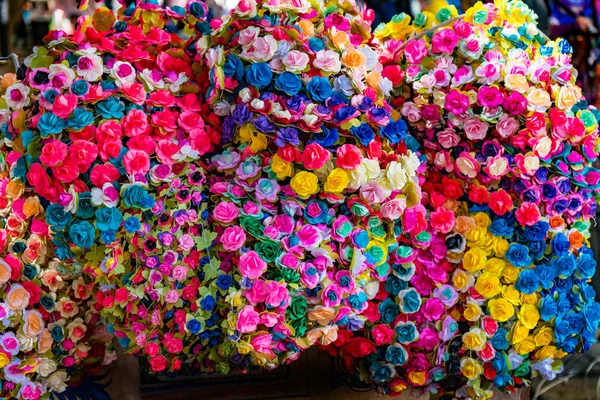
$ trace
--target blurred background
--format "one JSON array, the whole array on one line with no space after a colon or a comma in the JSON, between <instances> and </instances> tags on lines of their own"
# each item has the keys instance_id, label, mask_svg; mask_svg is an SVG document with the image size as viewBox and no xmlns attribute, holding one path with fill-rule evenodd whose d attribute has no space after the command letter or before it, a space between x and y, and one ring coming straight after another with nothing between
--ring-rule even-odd
<instances>
[{"instance_id":1,"label":"blurred background","mask_svg":"<svg viewBox=\"0 0 600 400\"><path fill-rule=\"evenodd\" d=\"M523 0L538 16L538 27L550 38L562 37L568 39L574 49L573 63L578 71L578 82L589 102L600 108L600 37L598 33L600 26L600 0ZM0 0L0 58L13 52L22 57L31 53L32 47L41 44L44 36L52 29L59 29L71 34L79 17L103 6L113 9L119 8L118 0L107 0L103 2L90 1L90 10L83 12L78 10L77 0ZM567 360L562 378L550 383L539 380L535 381L530 393L524 396L536 399L593 399L600 400L600 345L596 344L586 355L576 355ZM434 13L449 5L455 6L460 14L474 4L476 0L356 0L361 4L373 9L375 13L374 27L401 12L414 16L422 11L430 11ZM219 18L236 5L237 0L204 0L210 9L209 18ZM592 231L592 245L598 261L600 261L600 226L593 226ZM157 0L164 6L185 6L186 0ZM0 64L0 75L6 72L14 72L10 63ZM152 391L157 382L145 382L142 375L142 386ZM593 281L596 292L600 294L600 272ZM299 387L305 389L305 380Z\"/></svg>"}]
</instances>

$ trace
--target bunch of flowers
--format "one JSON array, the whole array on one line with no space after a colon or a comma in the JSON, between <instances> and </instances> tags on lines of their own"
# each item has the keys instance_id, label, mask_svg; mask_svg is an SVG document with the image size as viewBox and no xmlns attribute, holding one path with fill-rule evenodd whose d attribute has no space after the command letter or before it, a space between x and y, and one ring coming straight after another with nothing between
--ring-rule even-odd
<instances>
[{"instance_id":1,"label":"bunch of flowers","mask_svg":"<svg viewBox=\"0 0 600 400\"><path fill-rule=\"evenodd\" d=\"M204 255L200 238L205 238L202 212L206 204L201 192L205 178L200 156L212 150L213 144L219 142L219 134L203 126L201 98L196 80L196 39L210 28L205 21L207 9L203 2L191 1L186 8L176 7L166 10L151 2L120 9L118 16L104 7L81 21L75 34L69 37L61 31L53 31L19 71L20 81L8 85L2 93L2 133L11 150L2 152L11 173L2 187L15 191L14 201L3 204L7 219L2 249L6 268L15 270L2 283L7 341L16 334L25 352L43 345L43 379L58 362L69 368L87 357L91 361L89 338L98 324L98 313L107 321L108 331L118 337L122 346L132 352L143 350L155 370L178 369L183 336L188 335L195 322L186 320L186 310L194 310L200 282L194 272ZM3 378L10 390L12 382L27 382L22 374L34 374L40 361L21 354L17 344L11 348ZM174 33L180 25L192 35L185 41ZM63 382L51 381L54 389L63 388L66 374L59 372ZM43 387L35 379L36 397ZM13 308L12 299L21 301Z\"/></svg>"},{"instance_id":2,"label":"bunch of flowers","mask_svg":"<svg viewBox=\"0 0 600 400\"><path fill-rule=\"evenodd\" d=\"M410 26L408 16L399 16L375 32L386 43L382 60L395 82L393 106L400 109L426 155L429 168L423 190L423 203L427 208L432 241L416 250L415 272L409 282L422 296L420 312L408 316L400 314L389 324L375 324L341 347L342 355L356 366L360 379L377 384L384 393L399 393L408 386L420 386L445 398L461 397L490 398L490 385L510 391L527 384L537 372L552 380L561 369L561 359L568 354L588 350L600 319L600 307L588 282L596 267L589 246L589 221L595 214L600 172L592 166L598 149L598 112L587 105L575 83L575 71L571 64L571 48L565 40L546 42L537 29L531 12L519 1L474 6L461 18L453 18L450 24L429 30L455 16L452 10L442 10L436 15L420 14ZM398 291L388 278L386 291ZM412 355L413 347L431 352ZM406 302L399 296L396 301L400 307Z\"/></svg>"},{"instance_id":3,"label":"bunch of flowers","mask_svg":"<svg viewBox=\"0 0 600 400\"><path fill-rule=\"evenodd\" d=\"M221 365L250 363L268 368L293 360L310 345L328 345L337 340L339 331L352 332L363 329L367 321L379 318L376 297L381 283L390 276L389 254L399 251L397 237L424 229L425 210L420 204L419 174L421 165L415 141L408 140L406 124L385 100L393 82L383 76L367 15L350 2L241 1L226 18L210 21L214 32L200 40L206 61L207 98L221 125L223 150L211 156L207 177L210 195L209 222L218 236L209 254L220 261L219 275L206 295L230 306L223 327L228 339L215 357Z\"/></svg>"},{"instance_id":4,"label":"bunch of flowers","mask_svg":"<svg viewBox=\"0 0 600 400\"><path fill-rule=\"evenodd\" d=\"M25 132L25 122L18 110L28 106L27 101L18 97L22 92L13 92L11 88L23 88L13 74L5 74L0 81L0 89L2 114L1 129L2 133L0 167L0 254L0 367L3 371L0 398L38 399L50 391L63 392L70 381L80 379L84 373L93 373L114 359L115 353L110 348L112 337L95 309L91 286L80 264L62 261L52 241L53 233L49 220L52 205L27 185L25 159L22 155L27 144L20 135ZM22 101L18 108L7 108L7 103Z\"/></svg>"}]
</instances>

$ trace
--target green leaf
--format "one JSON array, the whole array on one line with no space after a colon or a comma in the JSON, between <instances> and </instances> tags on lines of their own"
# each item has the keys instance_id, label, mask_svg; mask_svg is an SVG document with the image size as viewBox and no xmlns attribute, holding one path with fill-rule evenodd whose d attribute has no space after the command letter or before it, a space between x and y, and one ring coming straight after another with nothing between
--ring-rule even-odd
<instances>
[{"instance_id":1,"label":"green leaf","mask_svg":"<svg viewBox=\"0 0 600 400\"><path fill-rule=\"evenodd\" d=\"M210 230L203 230L202 235L202 236L198 238L197 237L195 241L198 247L198 250L203 250L209 247L217 237L217 233L209 231Z\"/></svg>"},{"instance_id":2,"label":"green leaf","mask_svg":"<svg viewBox=\"0 0 600 400\"><path fill-rule=\"evenodd\" d=\"M40 68L46 68L50 66L54 60L54 57L48 55L48 49L44 47L38 47L36 55L31 63L31 69Z\"/></svg>"},{"instance_id":3,"label":"green leaf","mask_svg":"<svg viewBox=\"0 0 600 400\"><path fill-rule=\"evenodd\" d=\"M105 247L103 246L94 245L86 254L86 260L87 260L92 263L96 267L100 265L104 258L104 255Z\"/></svg>"},{"instance_id":4,"label":"green leaf","mask_svg":"<svg viewBox=\"0 0 600 400\"><path fill-rule=\"evenodd\" d=\"M205 265L203 270L205 275L203 283L205 283L210 280L215 279L220 268L220 261L215 258L211 258L209 264Z\"/></svg>"}]
</instances>

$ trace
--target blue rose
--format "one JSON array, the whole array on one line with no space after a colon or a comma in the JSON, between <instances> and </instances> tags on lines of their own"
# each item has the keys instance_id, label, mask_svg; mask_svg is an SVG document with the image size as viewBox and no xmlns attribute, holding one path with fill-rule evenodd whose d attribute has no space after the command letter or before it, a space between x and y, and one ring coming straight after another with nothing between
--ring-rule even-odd
<instances>
[{"instance_id":1,"label":"blue rose","mask_svg":"<svg viewBox=\"0 0 600 400\"><path fill-rule=\"evenodd\" d=\"M69 245L62 240L58 240L56 237L52 239L52 243L54 246L54 251L58 259L64 261L69 259L73 257L73 253L70 250L70 249Z\"/></svg>"},{"instance_id":2,"label":"blue rose","mask_svg":"<svg viewBox=\"0 0 600 400\"><path fill-rule=\"evenodd\" d=\"M336 128L330 129L323 125L322 127L322 131L313 133L313 139L318 143L324 147L328 147L331 146L337 142L339 138L338 132Z\"/></svg>"},{"instance_id":3,"label":"blue rose","mask_svg":"<svg viewBox=\"0 0 600 400\"><path fill-rule=\"evenodd\" d=\"M68 127L73 129L77 131L81 130L87 126L94 124L94 118L92 113L82 108L76 108L73 112L71 117L68 118L68 124L67 122Z\"/></svg>"},{"instance_id":4,"label":"blue rose","mask_svg":"<svg viewBox=\"0 0 600 400\"><path fill-rule=\"evenodd\" d=\"M507 366L505 355L501 353L497 353L492 361L492 366L496 372L500 373L503 372L507 372L508 370L508 364Z\"/></svg>"},{"instance_id":5,"label":"blue rose","mask_svg":"<svg viewBox=\"0 0 600 400\"><path fill-rule=\"evenodd\" d=\"M492 346L497 350L499 350L503 351L508 349L509 345L509 343L506 337L508 332L503 328L499 328L493 337L492 336L491 342ZM502 354L500 356L503 358ZM502 370L504 369L499 369Z\"/></svg>"},{"instance_id":6,"label":"blue rose","mask_svg":"<svg viewBox=\"0 0 600 400\"><path fill-rule=\"evenodd\" d=\"M61 326L57 325L52 328L51 332L50 332L52 337L55 342L60 343L64 338L64 334L63 329Z\"/></svg>"},{"instance_id":7,"label":"blue rose","mask_svg":"<svg viewBox=\"0 0 600 400\"><path fill-rule=\"evenodd\" d=\"M408 285L406 281L400 279L394 275L390 275L387 279L385 285L385 291L394 296L397 296L401 290L406 289Z\"/></svg>"},{"instance_id":8,"label":"blue rose","mask_svg":"<svg viewBox=\"0 0 600 400\"><path fill-rule=\"evenodd\" d=\"M557 255L564 255L569 254L569 250L571 245L567 237L562 232L558 232L554 237L551 242L552 252Z\"/></svg>"},{"instance_id":9,"label":"blue rose","mask_svg":"<svg viewBox=\"0 0 600 400\"><path fill-rule=\"evenodd\" d=\"M415 341L419 338L419 334L416 327L414 323L407 322L405 323L400 323L395 327L395 331L397 336L397 342L404 344L407 344Z\"/></svg>"},{"instance_id":10,"label":"blue rose","mask_svg":"<svg viewBox=\"0 0 600 400\"><path fill-rule=\"evenodd\" d=\"M385 354L385 359L391 363L398 366L405 364L408 358L408 354L401 344L395 344L388 347Z\"/></svg>"},{"instance_id":11,"label":"blue rose","mask_svg":"<svg viewBox=\"0 0 600 400\"><path fill-rule=\"evenodd\" d=\"M85 80L81 79L82 80L77 80L73 82L70 89L71 89L71 93L77 96L83 96L88 93L89 89L89 85Z\"/></svg>"},{"instance_id":12,"label":"blue rose","mask_svg":"<svg viewBox=\"0 0 600 400\"><path fill-rule=\"evenodd\" d=\"M96 231L94 227L87 221L83 221L76 224L71 225L69 229L69 235L74 245L83 249L86 249L92 247L96 235Z\"/></svg>"},{"instance_id":13,"label":"blue rose","mask_svg":"<svg viewBox=\"0 0 600 400\"><path fill-rule=\"evenodd\" d=\"M408 314L417 312L420 308L421 304L421 298L418 292L414 288L410 288L404 290L400 292L398 296L401 309L403 313Z\"/></svg>"},{"instance_id":14,"label":"blue rose","mask_svg":"<svg viewBox=\"0 0 600 400\"><path fill-rule=\"evenodd\" d=\"M581 251L579 257L577 261L577 270L581 276L581 279L587 279L592 278L595 272L597 263L594 258L592 253L590 249L586 249Z\"/></svg>"},{"instance_id":15,"label":"blue rose","mask_svg":"<svg viewBox=\"0 0 600 400\"><path fill-rule=\"evenodd\" d=\"M195 334L194 335L199 333L202 327L202 326L201 322L195 319L191 319L193 320L188 321L186 325L187 328L191 334Z\"/></svg>"},{"instance_id":16,"label":"blue rose","mask_svg":"<svg viewBox=\"0 0 600 400\"><path fill-rule=\"evenodd\" d=\"M123 112L125 110L125 106L123 102L114 97L109 97L107 100L97 103L97 108L103 118L108 119L112 118L117 119L123 118L124 115Z\"/></svg>"},{"instance_id":17,"label":"blue rose","mask_svg":"<svg viewBox=\"0 0 600 400\"><path fill-rule=\"evenodd\" d=\"M394 371L391 366L381 363L371 363L370 368L374 381L379 383L384 382L390 379L393 375Z\"/></svg>"},{"instance_id":18,"label":"blue rose","mask_svg":"<svg viewBox=\"0 0 600 400\"><path fill-rule=\"evenodd\" d=\"M577 312L572 312L567 315L566 319L568 322L571 330L571 334L573 335L577 335L578 334L582 331L584 327L584 323L583 318L581 314Z\"/></svg>"},{"instance_id":19,"label":"blue rose","mask_svg":"<svg viewBox=\"0 0 600 400\"><path fill-rule=\"evenodd\" d=\"M570 277L576 269L576 262L575 258L572 254L568 254L559 257L555 257L551 260L555 271L556 275L565 278Z\"/></svg>"},{"instance_id":20,"label":"blue rose","mask_svg":"<svg viewBox=\"0 0 600 400\"><path fill-rule=\"evenodd\" d=\"M57 97L59 93L54 89L49 89L45 91L43 95L44 99L49 103L53 103L56 97Z\"/></svg>"},{"instance_id":21,"label":"blue rose","mask_svg":"<svg viewBox=\"0 0 600 400\"><path fill-rule=\"evenodd\" d=\"M213 296L209 295L202 299L200 303L202 310L207 311L212 311L216 304L216 302Z\"/></svg>"},{"instance_id":22,"label":"blue rose","mask_svg":"<svg viewBox=\"0 0 600 400\"><path fill-rule=\"evenodd\" d=\"M127 207L140 208L146 197L148 197L148 193L146 189L145 189L140 185L131 185L126 188L123 192L123 196L124 202Z\"/></svg>"},{"instance_id":23,"label":"blue rose","mask_svg":"<svg viewBox=\"0 0 600 400\"><path fill-rule=\"evenodd\" d=\"M530 188L530 189L525 190L522 195L522 200L526 202L537 203L539 200L539 192L536 190Z\"/></svg>"},{"instance_id":24,"label":"blue rose","mask_svg":"<svg viewBox=\"0 0 600 400\"><path fill-rule=\"evenodd\" d=\"M105 91L112 91L118 89L118 88L115 82L111 80L104 80L100 82L100 85L104 92Z\"/></svg>"},{"instance_id":25,"label":"blue rose","mask_svg":"<svg viewBox=\"0 0 600 400\"><path fill-rule=\"evenodd\" d=\"M574 353L576 349L579 342L578 338L570 337L558 345L559 349L569 354L570 354Z\"/></svg>"},{"instance_id":26,"label":"blue rose","mask_svg":"<svg viewBox=\"0 0 600 400\"><path fill-rule=\"evenodd\" d=\"M374 139L374 133L371 127L367 123L363 123L357 127L352 127L349 132L354 135L364 147L368 147L368 146Z\"/></svg>"},{"instance_id":27,"label":"blue rose","mask_svg":"<svg viewBox=\"0 0 600 400\"><path fill-rule=\"evenodd\" d=\"M290 96L294 96L299 92L302 87L302 82L300 78L296 74L289 72L285 72L275 78L275 84L276 88Z\"/></svg>"},{"instance_id":28,"label":"blue rose","mask_svg":"<svg viewBox=\"0 0 600 400\"><path fill-rule=\"evenodd\" d=\"M559 343L563 341L569 336L570 336L571 328L569 323L566 319L559 317L558 317L555 322L555 330L554 328L556 341Z\"/></svg>"},{"instance_id":29,"label":"blue rose","mask_svg":"<svg viewBox=\"0 0 600 400\"><path fill-rule=\"evenodd\" d=\"M140 221L137 216L132 216L127 218L124 222L124 228L127 232L131 233L134 233L138 231L141 227Z\"/></svg>"},{"instance_id":30,"label":"blue rose","mask_svg":"<svg viewBox=\"0 0 600 400\"><path fill-rule=\"evenodd\" d=\"M360 292L359 294L353 294L348 297L348 301L351 307L356 310L362 310L364 304L367 300L367 298L364 292Z\"/></svg>"},{"instance_id":31,"label":"blue rose","mask_svg":"<svg viewBox=\"0 0 600 400\"><path fill-rule=\"evenodd\" d=\"M539 289L540 285L540 280L534 270L522 270L519 275L518 279L514 287L519 291L526 294L533 294Z\"/></svg>"},{"instance_id":32,"label":"blue rose","mask_svg":"<svg viewBox=\"0 0 600 400\"><path fill-rule=\"evenodd\" d=\"M115 231L118 230L123 220L123 214L118 209L105 207L97 210L95 214L96 216L96 227L102 232L111 230Z\"/></svg>"},{"instance_id":33,"label":"blue rose","mask_svg":"<svg viewBox=\"0 0 600 400\"><path fill-rule=\"evenodd\" d=\"M313 78L306 84L306 89L310 97L315 101L324 102L331 96L332 92L332 88L327 78L318 76Z\"/></svg>"},{"instance_id":34,"label":"blue rose","mask_svg":"<svg viewBox=\"0 0 600 400\"><path fill-rule=\"evenodd\" d=\"M230 288L233 284L232 276L224 274L220 274L217 278L216 285L222 290L226 290Z\"/></svg>"},{"instance_id":35,"label":"blue rose","mask_svg":"<svg viewBox=\"0 0 600 400\"><path fill-rule=\"evenodd\" d=\"M64 230L69 223L73 220L73 216L70 212L66 212L63 207L57 204L52 204L47 207L46 212L46 221L55 229L60 231Z\"/></svg>"},{"instance_id":36,"label":"blue rose","mask_svg":"<svg viewBox=\"0 0 600 400\"><path fill-rule=\"evenodd\" d=\"M380 303L378 308L381 315L381 319L382 323L386 324L388 323L392 323L400 313L400 309L396 303L392 299L388 298Z\"/></svg>"},{"instance_id":37,"label":"blue rose","mask_svg":"<svg viewBox=\"0 0 600 400\"><path fill-rule=\"evenodd\" d=\"M544 240L540 240L538 241L531 241L527 243L530 255L533 260L537 261L543 258L545 253L546 247L546 241Z\"/></svg>"},{"instance_id":38,"label":"blue rose","mask_svg":"<svg viewBox=\"0 0 600 400\"><path fill-rule=\"evenodd\" d=\"M556 284L556 288L557 292L562 293L571 293L573 288L574 284L573 280L570 278L567 278L563 279L558 279L555 284Z\"/></svg>"},{"instance_id":39,"label":"blue rose","mask_svg":"<svg viewBox=\"0 0 600 400\"><path fill-rule=\"evenodd\" d=\"M572 47L566 39L562 39L558 44L558 47L561 53L564 54L571 54L573 53L573 49Z\"/></svg>"},{"instance_id":40,"label":"blue rose","mask_svg":"<svg viewBox=\"0 0 600 400\"><path fill-rule=\"evenodd\" d=\"M206 12L204 3L197 1L199 2L193 2L190 4L188 6L190 14L199 19L204 19L206 15Z\"/></svg>"},{"instance_id":41,"label":"blue rose","mask_svg":"<svg viewBox=\"0 0 600 400\"><path fill-rule=\"evenodd\" d=\"M91 192L82 192L84 193L79 193L78 198L78 206L75 215L80 218L84 219L88 219L93 217L95 208L91 201Z\"/></svg>"},{"instance_id":42,"label":"blue rose","mask_svg":"<svg viewBox=\"0 0 600 400\"><path fill-rule=\"evenodd\" d=\"M360 113L355 107L351 106L341 106L334 114L334 122L338 124L351 119L359 115L360 115Z\"/></svg>"},{"instance_id":43,"label":"blue rose","mask_svg":"<svg viewBox=\"0 0 600 400\"><path fill-rule=\"evenodd\" d=\"M232 54L227 56L224 66L223 67L225 77L234 77L237 81L241 81L244 75L244 68L242 63L240 59L234 55Z\"/></svg>"},{"instance_id":44,"label":"blue rose","mask_svg":"<svg viewBox=\"0 0 600 400\"><path fill-rule=\"evenodd\" d=\"M554 285L554 281L555 276L552 269L546 265L537 265L534 269L540 281L541 286L545 289L550 289Z\"/></svg>"},{"instance_id":45,"label":"blue rose","mask_svg":"<svg viewBox=\"0 0 600 400\"><path fill-rule=\"evenodd\" d=\"M554 212L558 215L559 215L565 212L568 207L568 201L565 199L560 199L556 201L552 204L553 213Z\"/></svg>"},{"instance_id":46,"label":"blue rose","mask_svg":"<svg viewBox=\"0 0 600 400\"><path fill-rule=\"evenodd\" d=\"M325 46L324 42L320 39L319 38L311 37L308 43L311 50L316 53L317 52L324 49L326 47Z\"/></svg>"},{"instance_id":47,"label":"blue rose","mask_svg":"<svg viewBox=\"0 0 600 400\"><path fill-rule=\"evenodd\" d=\"M544 183L541 187L541 189L542 195L545 200L551 200L555 198L558 192L556 188L553 184L549 183Z\"/></svg>"},{"instance_id":48,"label":"blue rose","mask_svg":"<svg viewBox=\"0 0 600 400\"><path fill-rule=\"evenodd\" d=\"M499 236L504 238L509 239L513 236L514 232L514 228L512 224L507 223L506 219L502 218L498 218L493 221L489 228L490 232L496 236Z\"/></svg>"},{"instance_id":49,"label":"blue rose","mask_svg":"<svg viewBox=\"0 0 600 400\"><path fill-rule=\"evenodd\" d=\"M596 332L600 319L600 303L594 302L590 302L592 303L585 306L582 311L582 315L583 319L586 329L592 332Z\"/></svg>"},{"instance_id":50,"label":"blue rose","mask_svg":"<svg viewBox=\"0 0 600 400\"><path fill-rule=\"evenodd\" d=\"M505 257L513 266L518 267L526 267L531 265L532 261L527 247L521 244L515 243L511 243L505 255Z\"/></svg>"},{"instance_id":51,"label":"blue rose","mask_svg":"<svg viewBox=\"0 0 600 400\"><path fill-rule=\"evenodd\" d=\"M116 231L114 230L109 230L105 231L101 231L100 234L100 238L101 242L108 245L114 243L116 240Z\"/></svg>"},{"instance_id":52,"label":"blue rose","mask_svg":"<svg viewBox=\"0 0 600 400\"><path fill-rule=\"evenodd\" d=\"M246 79L249 84L259 89L263 89L268 86L271 82L273 77L273 73L270 66L267 63L261 62L252 65L247 69Z\"/></svg>"},{"instance_id":53,"label":"blue rose","mask_svg":"<svg viewBox=\"0 0 600 400\"><path fill-rule=\"evenodd\" d=\"M544 240L546 236L549 229L549 224L544 221L539 221L531 226L526 226L524 229L524 235L527 240L532 241L537 241Z\"/></svg>"},{"instance_id":54,"label":"blue rose","mask_svg":"<svg viewBox=\"0 0 600 400\"><path fill-rule=\"evenodd\" d=\"M394 144L399 143L402 139L406 137L408 133L408 128L406 122L401 119L397 121L389 123L386 127L381 128L380 132L382 136L388 140L390 144Z\"/></svg>"},{"instance_id":55,"label":"blue rose","mask_svg":"<svg viewBox=\"0 0 600 400\"><path fill-rule=\"evenodd\" d=\"M67 125L67 123L65 119L57 117L57 116L50 112L46 112L39 118L37 126L40 132L41 136L45 138L53 134L58 134L62 132Z\"/></svg>"}]
</instances>

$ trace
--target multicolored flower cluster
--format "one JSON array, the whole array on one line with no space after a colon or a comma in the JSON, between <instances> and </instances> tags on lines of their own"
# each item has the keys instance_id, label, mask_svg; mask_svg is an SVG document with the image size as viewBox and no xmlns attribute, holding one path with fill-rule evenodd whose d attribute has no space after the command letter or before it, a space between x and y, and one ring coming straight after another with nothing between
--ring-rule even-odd
<instances>
[{"instance_id":1,"label":"multicolored flower cluster","mask_svg":"<svg viewBox=\"0 0 600 400\"><path fill-rule=\"evenodd\" d=\"M600 307L588 282L597 265L588 244L590 219L595 216L600 172L591 165L597 159L599 111L588 107L575 83L575 71L570 62L572 50L566 41L546 42L537 29L532 15L520 2L499 3L473 6L464 17L442 24L456 15L449 9L434 15L420 14L410 26L408 16L398 16L374 33L385 42L384 65L396 72L393 107L400 109L418 143L422 143L428 164L426 182L422 187L432 240L417 250L409 283L421 296L421 310L414 315L394 312L394 318L384 325L377 323L339 348L342 356L357 369L360 379L377 384L384 393L395 394L412 385L444 397L490 398L490 384L510 392L526 384L538 373L552 380L561 369L561 359L568 354L589 349L600 319ZM405 302L399 295L407 284L398 285L388 278L385 291L397 298L391 304L397 311Z\"/></svg>"}]
</instances>

